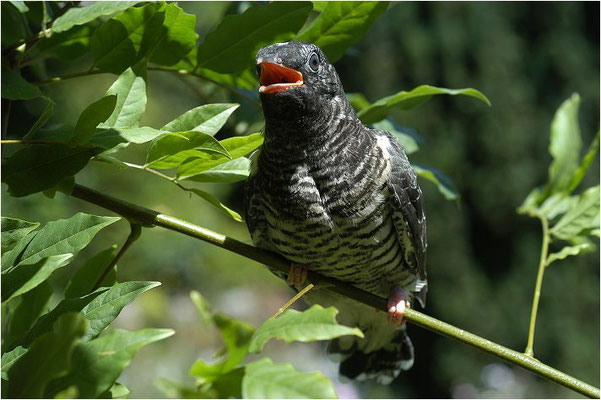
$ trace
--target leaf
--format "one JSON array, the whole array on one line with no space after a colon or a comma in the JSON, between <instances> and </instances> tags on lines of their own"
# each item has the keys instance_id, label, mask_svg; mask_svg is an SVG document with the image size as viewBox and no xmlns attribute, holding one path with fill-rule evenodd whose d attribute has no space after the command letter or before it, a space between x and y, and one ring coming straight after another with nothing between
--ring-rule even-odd
<instances>
[{"instance_id":1,"label":"leaf","mask_svg":"<svg viewBox=\"0 0 601 400\"><path fill-rule=\"evenodd\" d=\"M53 33L51 37L40 41L36 46L39 53L42 53L46 56L52 56L64 60L72 60L89 53L90 43L93 30L91 26L79 26L71 30L59 33Z\"/></svg>"},{"instance_id":2,"label":"leaf","mask_svg":"<svg viewBox=\"0 0 601 400\"><path fill-rule=\"evenodd\" d=\"M222 74L206 68L199 68L195 70L198 74L208 78L212 81L227 87L245 89L247 95L256 101L258 101L257 83L256 70L253 68L247 68L239 72L228 74ZM194 53L194 64L188 69L194 69L196 65L196 53Z\"/></svg>"},{"instance_id":3,"label":"leaf","mask_svg":"<svg viewBox=\"0 0 601 400\"><path fill-rule=\"evenodd\" d=\"M546 262L546 266L548 266L555 261L564 259L569 256L575 256L581 253L587 252L593 250L594 246L590 243L584 243L579 244L566 246L562 248L559 252L551 253L547 258Z\"/></svg>"},{"instance_id":4,"label":"leaf","mask_svg":"<svg viewBox=\"0 0 601 400\"><path fill-rule=\"evenodd\" d=\"M523 214L528 215L533 217L537 217L538 209L538 204L543 197L543 191L539 188L534 188L528 195L524 200L522 204L518 207L517 211L519 214Z\"/></svg>"},{"instance_id":5,"label":"leaf","mask_svg":"<svg viewBox=\"0 0 601 400\"><path fill-rule=\"evenodd\" d=\"M247 364L245 368L245 374L242 383L242 394L244 398L337 398L335 390L331 382L318 371L309 373L296 371L292 365L287 363L276 364L266 357L257 361Z\"/></svg>"},{"instance_id":6,"label":"leaf","mask_svg":"<svg viewBox=\"0 0 601 400\"><path fill-rule=\"evenodd\" d=\"M42 92L37 87L32 85L22 77L19 70L13 70L2 64L1 71L2 76L1 83L1 97L6 99L15 100L28 100L43 96Z\"/></svg>"},{"instance_id":7,"label":"leaf","mask_svg":"<svg viewBox=\"0 0 601 400\"><path fill-rule=\"evenodd\" d=\"M591 229L599 228L599 212L600 202L599 185L588 189L579 195L577 203L573 205L571 209L550 229L550 233L558 239L568 240L578 235L583 231Z\"/></svg>"},{"instance_id":8,"label":"leaf","mask_svg":"<svg viewBox=\"0 0 601 400\"><path fill-rule=\"evenodd\" d=\"M10 1L11 4L21 13L25 13L30 10L29 9L25 3L24 1Z\"/></svg>"},{"instance_id":9,"label":"leaf","mask_svg":"<svg viewBox=\"0 0 601 400\"><path fill-rule=\"evenodd\" d=\"M203 172L185 178L181 177L177 177L181 180L186 179L198 182L232 183L244 180L248 177L250 169L250 160L244 157L240 157L235 159L222 163Z\"/></svg>"},{"instance_id":10,"label":"leaf","mask_svg":"<svg viewBox=\"0 0 601 400\"><path fill-rule=\"evenodd\" d=\"M216 197L209 193L196 188L190 188L186 190L188 190L207 201L208 202L219 210L224 214L230 217L238 222L243 222L242 216L235 211L229 208L220 202Z\"/></svg>"},{"instance_id":11,"label":"leaf","mask_svg":"<svg viewBox=\"0 0 601 400\"><path fill-rule=\"evenodd\" d=\"M10 304L15 303L19 303L8 316L8 334L3 336L3 342L6 344L12 344L27 332L40 315L45 312L49 300L54 291L46 280L38 286L19 297L12 300Z\"/></svg>"},{"instance_id":12,"label":"leaf","mask_svg":"<svg viewBox=\"0 0 601 400\"><path fill-rule=\"evenodd\" d=\"M54 103L51 98L46 98L47 103L45 108L43 112L38 119L23 138L23 140L29 140L29 138L43 126L45 125L52 116L54 112Z\"/></svg>"},{"instance_id":13,"label":"leaf","mask_svg":"<svg viewBox=\"0 0 601 400\"><path fill-rule=\"evenodd\" d=\"M211 136L215 135L225 123L229 117L239 106L239 104L223 103L225 104L209 104L200 106L190 110L178 117L161 128L162 130L172 132L199 131Z\"/></svg>"},{"instance_id":14,"label":"leaf","mask_svg":"<svg viewBox=\"0 0 601 400\"><path fill-rule=\"evenodd\" d=\"M38 231L34 231L27 234L17 242L13 248L2 255L1 260L1 268L3 273L16 265L17 261L20 257L25 249L29 244L33 238L37 235Z\"/></svg>"},{"instance_id":15,"label":"leaf","mask_svg":"<svg viewBox=\"0 0 601 400\"><path fill-rule=\"evenodd\" d=\"M114 127L107 129L99 128L90 141L90 145L94 145L106 150L115 151L127 147L130 143L141 144L151 141L163 134L165 132L149 127Z\"/></svg>"},{"instance_id":16,"label":"leaf","mask_svg":"<svg viewBox=\"0 0 601 400\"><path fill-rule=\"evenodd\" d=\"M206 325L212 322L212 314L211 310L210 305L206 299L202 296L200 292L193 290L189 294L197 312L201 319Z\"/></svg>"},{"instance_id":17,"label":"leaf","mask_svg":"<svg viewBox=\"0 0 601 400\"><path fill-rule=\"evenodd\" d=\"M188 54L195 46L199 36L195 31L196 23L196 15L187 14L180 8L174 4L168 4L165 9L165 19L163 24L165 28L164 36L162 36L151 56L150 61L163 65L174 65Z\"/></svg>"},{"instance_id":18,"label":"leaf","mask_svg":"<svg viewBox=\"0 0 601 400\"><path fill-rule=\"evenodd\" d=\"M549 189L553 193L565 190L569 187L573 176L579 165L581 145L581 139L580 130L578 122L578 110L580 102L580 98L578 94L574 93L571 98L563 102L556 112L551 125L550 142L549 151L553 158L553 160L549 168Z\"/></svg>"},{"instance_id":19,"label":"leaf","mask_svg":"<svg viewBox=\"0 0 601 400\"><path fill-rule=\"evenodd\" d=\"M452 180L443 174L438 170L434 168L430 167L419 166L412 163L412 167L417 175L435 184L442 195L448 200L458 200L460 197Z\"/></svg>"},{"instance_id":20,"label":"leaf","mask_svg":"<svg viewBox=\"0 0 601 400\"><path fill-rule=\"evenodd\" d=\"M31 346L25 354L20 357L8 371L9 386L7 395L12 398L42 398L46 384L52 379L62 374L68 370L70 357L74 346L85 330L85 319L80 315L73 313L69 313L62 316L56 321L53 331L40 336Z\"/></svg>"},{"instance_id":21,"label":"leaf","mask_svg":"<svg viewBox=\"0 0 601 400\"><path fill-rule=\"evenodd\" d=\"M136 64L148 55L156 44L156 40L163 33L163 23L165 16L163 3L150 3L143 7L137 8L129 8L122 13L107 21L94 32L91 41L91 52L94 62L94 66L102 71L120 74L129 67Z\"/></svg>"},{"instance_id":22,"label":"leaf","mask_svg":"<svg viewBox=\"0 0 601 400\"><path fill-rule=\"evenodd\" d=\"M133 127L138 125L144 113L147 101L146 90L146 70L145 65L140 65L133 68L127 68L111 86L105 95L117 95L117 101L113 112L100 127Z\"/></svg>"},{"instance_id":23,"label":"leaf","mask_svg":"<svg viewBox=\"0 0 601 400\"><path fill-rule=\"evenodd\" d=\"M373 128L383 130L389 132L394 135L398 142L401 146L407 155L411 154L419 150L419 146L416 140L412 135L401 130L391 121L387 119L372 124Z\"/></svg>"},{"instance_id":24,"label":"leaf","mask_svg":"<svg viewBox=\"0 0 601 400\"><path fill-rule=\"evenodd\" d=\"M27 247L20 260L19 264L33 264L44 258L51 256L70 253L75 255L82 249L87 246L98 232L105 227L119 220L121 217L105 217L82 213L81 212L68 219L62 219L49 222L40 230Z\"/></svg>"},{"instance_id":25,"label":"leaf","mask_svg":"<svg viewBox=\"0 0 601 400\"><path fill-rule=\"evenodd\" d=\"M77 25L83 25L101 16L113 14L135 5L137 2L126 2L113 1L109 2L97 2L82 8L72 8L56 19L52 25L52 32L55 33L66 31Z\"/></svg>"},{"instance_id":26,"label":"leaf","mask_svg":"<svg viewBox=\"0 0 601 400\"><path fill-rule=\"evenodd\" d=\"M173 335L174 331L170 329L144 329L136 331L128 331L120 329L115 329L106 335L88 342L81 342L74 348L71 360L71 367L68 374L53 382L48 392L52 394L71 385L75 385L79 391L79 398L95 398L112 387L123 371L131 362L136 353L141 347L166 338Z\"/></svg>"},{"instance_id":27,"label":"leaf","mask_svg":"<svg viewBox=\"0 0 601 400\"><path fill-rule=\"evenodd\" d=\"M548 220L552 220L557 217L565 213L573 207L577 203L578 199L576 196L568 196L563 192L557 193L549 197L535 210L534 214L539 214L545 216Z\"/></svg>"},{"instance_id":28,"label":"leaf","mask_svg":"<svg viewBox=\"0 0 601 400\"><path fill-rule=\"evenodd\" d=\"M2 254L14 248L16 244L28 234L36 229L40 226L40 222L31 222L9 217L1 217L1 250Z\"/></svg>"},{"instance_id":29,"label":"leaf","mask_svg":"<svg viewBox=\"0 0 601 400\"><path fill-rule=\"evenodd\" d=\"M229 154L218 141L211 136L202 132L194 131L178 132L165 134L154 141L148 152L146 166L151 166L158 169L165 169L177 167L184 161L195 154L203 152L209 152L222 155L229 158Z\"/></svg>"},{"instance_id":30,"label":"leaf","mask_svg":"<svg viewBox=\"0 0 601 400\"><path fill-rule=\"evenodd\" d=\"M465 95L474 97L481 100L490 106L490 101L480 92L472 88L460 89L450 89L434 87L429 85L422 85L410 91L402 91L394 95L383 98L377 101L368 107L358 112L358 116L364 124L371 124L385 118L394 109L411 109L425 102L433 95L443 94L454 95Z\"/></svg>"},{"instance_id":31,"label":"leaf","mask_svg":"<svg viewBox=\"0 0 601 400\"><path fill-rule=\"evenodd\" d=\"M56 270L68 264L73 255L68 253L68 254L55 255L47 257L32 263L22 263L11 269L2 272L2 301L3 303L13 298L23 294L33 289L44 281Z\"/></svg>"},{"instance_id":32,"label":"leaf","mask_svg":"<svg viewBox=\"0 0 601 400\"><path fill-rule=\"evenodd\" d=\"M228 152L233 159L247 155L255 150L263 144L264 138L262 133L258 132L245 136L235 136L219 141Z\"/></svg>"},{"instance_id":33,"label":"leaf","mask_svg":"<svg viewBox=\"0 0 601 400\"><path fill-rule=\"evenodd\" d=\"M117 95L108 95L89 105L81 114L75 127L72 140L78 143L87 143L96 132L96 127L101 123L107 120L114 110L117 102Z\"/></svg>"},{"instance_id":34,"label":"leaf","mask_svg":"<svg viewBox=\"0 0 601 400\"><path fill-rule=\"evenodd\" d=\"M182 398L191 399L202 398L197 391L195 387L188 385L177 383L171 381L163 378L158 378L154 383L157 388L164 393L166 398L174 398L178 399ZM207 396L207 398L214 398L216 397L211 397Z\"/></svg>"},{"instance_id":35,"label":"leaf","mask_svg":"<svg viewBox=\"0 0 601 400\"><path fill-rule=\"evenodd\" d=\"M598 153L599 149L600 141L600 134L599 130L598 130L593 141L592 141L586 154L581 161L579 166L574 173L571 179L570 184L567 190L569 192L571 192L578 187L590 165L595 158Z\"/></svg>"},{"instance_id":36,"label":"leaf","mask_svg":"<svg viewBox=\"0 0 601 400\"><path fill-rule=\"evenodd\" d=\"M1 43L3 46L15 43L29 35L27 27L28 23L27 20L15 3L4 1L0 3L1 9L0 15L1 17ZM2 84L7 77L2 70L3 80ZM2 90L2 97L4 97L4 90Z\"/></svg>"},{"instance_id":37,"label":"leaf","mask_svg":"<svg viewBox=\"0 0 601 400\"><path fill-rule=\"evenodd\" d=\"M280 316L274 319L269 319L260 326L256 331L251 341L249 351L255 353L259 353L271 338L275 338L283 340L287 343L291 343L296 341L303 342L312 342L312 341L333 339L341 336L350 335L354 335L363 338L364 336L360 329L356 328L351 328L337 323L336 318L338 311L335 307L324 308L319 305L314 305L309 309L302 312L296 310L290 309L285 312Z\"/></svg>"},{"instance_id":38,"label":"leaf","mask_svg":"<svg viewBox=\"0 0 601 400\"><path fill-rule=\"evenodd\" d=\"M98 253L85 262L67 284L65 291L65 298L73 298L82 296L91 292L94 285L117 254L117 245L113 246ZM112 286L116 281L116 272L114 266L111 271L103 281L100 287Z\"/></svg>"},{"instance_id":39,"label":"leaf","mask_svg":"<svg viewBox=\"0 0 601 400\"><path fill-rule=\"evenodd\" d=\"M370 106L371 103L368 101L362 93L348 93L346 95L349 102L353 108L357 113L362 110Z\"/></svg>"},{"instance_id":40,"label":"leaf","mask_svg":"<svg viewBox=\"0 0 601 400\"><path fill-rule=\"evenodd\" d=\"M118 382L115 382L108 391L107 395L106 397L114 399L118 399L127 398L127 397L130 393L129 389L124 385ZM102 395L99 397L104 398Z\"/></svg>"},{"instance_id":41,"label":"leaf","mask_svg":"<svg viewBox=\"0 0 601 400\"><path fill-rule=\"evenodd\" d=\"M36 144L20 149L11 156L2 167L2 181L8 185L8 192L11 196L20 197L39 192L54 187L65 178L76 174L87 165L88 161L97 153L96 149L85 147L71 147L60 144Z\"/></svg>"},{"instance_id":42,"label":"leaf","mask_svg":"<svg viewBox=\"0 0 601 400\"><path fill-rule=\"evenodd\" d=\"M310 27L295 38L295 40L313 43L321 48L332 64L343 56L347 49L349 47L363 37L379 16L387 9L389 2L378 2L380 1L366 2L337 1L328 3L321 13L313 22Z\"/></svg>"},{"instance_id":43,"label":"leaf","mask_svg":"<svg viewBox=\"0 0 601 400\"><path fill-rule=\"evenodd\" d=\"M119 314L123 308L134 300L139 295L151 289L160 285L160 282L131 281L120 283L115 285L95 298L81 310L89 322L89 326L82 340L86 341L94 338L100 334Z\"/></svg>"},{"instance_id":44,"label":"leaf","mask_svg":"<svg viewBox=\"0 0 601 400\"><path fill-rule=\"evenodd\" d=\"M214 30L206 35L205 39L198 48L198 67L212 70L219 73L231 73L240 72L253 64L256 52L261 48L269 44L286 41L292 38L305 22L312 8L311 2L273 2L265 6L251 6L242 15L231 15L224 17Z\"/></svg>"},{"instance_id":45,"label":"leaf","mask_svg":"<svg viewBox=\"0 0 601 400\"><path fill-rule=\"evenodd\" d=\"M26 348L19 346L8 352L3 353L1 358L2 372L2 380L8 380L7 372L17 360L27 352Z\"/></svg>"}]
</instances>

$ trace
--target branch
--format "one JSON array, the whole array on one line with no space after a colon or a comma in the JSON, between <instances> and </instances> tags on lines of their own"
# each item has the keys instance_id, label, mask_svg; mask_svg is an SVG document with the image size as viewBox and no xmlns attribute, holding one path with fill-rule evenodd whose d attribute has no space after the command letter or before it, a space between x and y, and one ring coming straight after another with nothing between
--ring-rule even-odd
<instances>
[{"instance_id":1,"label":"branch","mask_svg":"<svg viewBox=\"0 0 601 400\"><path fill-rule=\"evenodd\" d=\"M288 274L291 262L280 255L257 248L253 246L174 217L162 214L156 211L120 200L86 187L76 184L70 196L72 196L112 211L123 216L132 222L148 227L158 226L193 237L238 254ZM516 365L591 398L600 398L600 393L599 389L540 362L533 358L505 347L419 312L412 309L406 309L405 318L412 323L439 334L459 341L498 357L505 361ZM330 290L385 312L387 311L387 300L360 289L334 279L325 277L309 270L307 280L316 285L328 286Z\"/></svg>"}]
</instances>

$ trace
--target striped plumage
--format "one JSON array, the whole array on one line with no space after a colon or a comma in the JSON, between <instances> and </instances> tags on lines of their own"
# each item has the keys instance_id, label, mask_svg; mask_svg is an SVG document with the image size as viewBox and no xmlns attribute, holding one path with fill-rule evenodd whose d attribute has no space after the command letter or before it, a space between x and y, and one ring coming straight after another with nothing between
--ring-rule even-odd
<instances>
[{"instance_id":1,"label":"striped plumage","mask_svg":"<svg viewBox=\"0 0 601 400\"><path fill-rule=\"evenodd\" d=\"M246 204L246 219L254 243L258 246L280 253L292 261L327 276L339 279L383 297L401 289L406 291L410 301L415 294L423 304L426 290L425 251L426 247L425 221L420 190L414 173L401 147L390 133L364 127L347 100L336 72L319 48L309 43L291 42L266 47L257 54L257 64L274 69L270 80L286 82L286 68L278 80L274 77L281 65L302 73L302 84L261 93L265 120L265 143L253 160L251 175L247 183ZM413 349L404 327L398 329L387 320L387 316L323 288L315 288L304 297L309 302L336 306L340 311L339 322L360 327L365 333L366 338L344 337L330 343L329 352L341 354L344 360L340 368L342 374L351 377L377 378L387 384L403 369L409 368L413 361ZM318 56L319 64L314 71L315 62L314 55Z\"/></svg>"}]
</instances>

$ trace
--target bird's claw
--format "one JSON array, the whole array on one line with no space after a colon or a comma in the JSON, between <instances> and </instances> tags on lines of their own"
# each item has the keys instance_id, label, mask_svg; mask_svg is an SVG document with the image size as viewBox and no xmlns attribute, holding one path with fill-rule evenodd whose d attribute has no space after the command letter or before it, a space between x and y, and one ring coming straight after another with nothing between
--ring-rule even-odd
<instances>
[{"instance_id":1,"label":"bird's claw","mask_svg":"<svg viewBox=\"0 0 601 400\"><path fill-rule=\"evenodd\" d=\"M306 280L308 272L307 268L299 264L292 263L288 274L287 281L288 284L293 286L297 289L300 289L302 287Z\"/></svg>"},{"instance_id":2,"label":"bird's claw","mask_svg":"<svg viewBox=\"0 0 601 400\"><path fill-rule=\"evenodd\" d=\"M392 323L394 323L397 327L401 327L405 322L404 314L407 308L410 308L410 304L407 298L406 292L402 289L398 289L393 291L388 300L387 309L388 307L388 320Z\"/></svg>"}]
</instances>

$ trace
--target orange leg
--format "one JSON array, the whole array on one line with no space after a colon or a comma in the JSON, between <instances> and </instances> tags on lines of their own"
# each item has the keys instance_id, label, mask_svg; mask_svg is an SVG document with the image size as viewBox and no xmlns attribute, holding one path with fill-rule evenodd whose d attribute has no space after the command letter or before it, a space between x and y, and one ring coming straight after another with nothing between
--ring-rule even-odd
<instances>
[{"instance_id":1,"label":"orange leg","mask_svg":"<svg viewBox=\"0 0 601 400\"><path fill-rule=\"evenodd\" d=\"M307 268L299 264L291 263L290 271L289 271L287 279L287 283L293 286L298 289L302 287L306 280L308 271Z\"/></svg>"}]
</instances>

